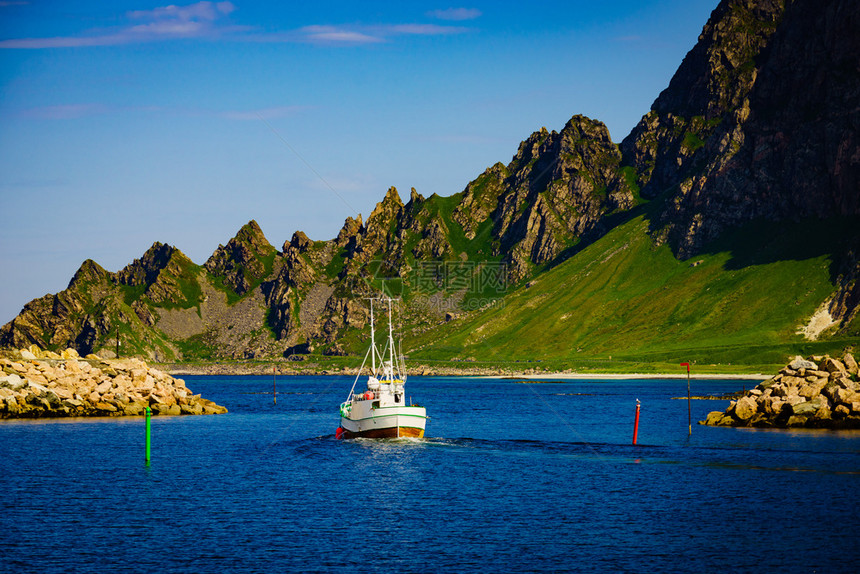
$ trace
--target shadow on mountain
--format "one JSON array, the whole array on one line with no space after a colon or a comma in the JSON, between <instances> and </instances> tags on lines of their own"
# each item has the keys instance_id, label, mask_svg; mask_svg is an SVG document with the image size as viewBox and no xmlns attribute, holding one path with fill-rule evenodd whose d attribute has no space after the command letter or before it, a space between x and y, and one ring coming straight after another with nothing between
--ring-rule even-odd
<instances>
[{"instance_id":1,"label":"shadow on mountain","mask_svg":"<svg viewBox=\"0 0 860 574\"><path fill-rule=\"evenodd\" d=\"M577 243L563 250L557 257L547 264L546 270L554 268L575 256L591 245L598 241L610 231L615 228L625 224L641 215L649 213L649 204L642 204L625 211L620 211L614 212L603 217L594 228L582 236Z\"/></svg>"},{"instance_id":2,"label":"shadow on mountain","mask_svg":"<svg viewBox=\"0 0 860 574\"><path fill-rule=\"evenodd\" d=\"M706 245L701 251L702 256L728 252L731 256L724 266L727 271L743 269L747 267L789 260L801 261L828 256L831 282L836 285L841 276L851 273L857 262L857 254L860 249L860 223L857 218L842 217L838 218L775 222L769 221L755 221L733 229L728 229L717 239Z\"/></svg>"}]
</instances>

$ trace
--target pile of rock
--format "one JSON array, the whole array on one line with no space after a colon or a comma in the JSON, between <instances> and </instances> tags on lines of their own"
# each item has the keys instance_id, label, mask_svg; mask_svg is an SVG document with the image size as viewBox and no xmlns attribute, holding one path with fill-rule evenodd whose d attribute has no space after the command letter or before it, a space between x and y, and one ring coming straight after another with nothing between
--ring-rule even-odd
<instances>
[{"instance_id":1,"label":"pile of rock","mask_svg":"<svg viewBox=\"0 0 860 574\"><path fill-rule=\"evenodd\" d=\"M213 414L226 413L227 409L192 393L181 379L176 379L138 359L105 360L92 354L82 359L74 349L68 349L59 354L33 347L7 352L0 360L0 418L26 418L94 416L130 416L143 415L148 405L154 415Z\"/></svg>"},{"instance_id":2,"label":"pile of rock","mask_svg":"<svg viewBox=\"0 0 860 574\"><path fill-rule=\"evenodd\" d=\"M858 379L858 365L852 354L846 353L841 360L825 356L816 356L805 359L799 356L772 378L763 382L732 403L725 412L717 411L711 412L701 424L719 426L796 428L800 427L837 429L860 428L860 383Z\"/></svg>"}]
</instances>

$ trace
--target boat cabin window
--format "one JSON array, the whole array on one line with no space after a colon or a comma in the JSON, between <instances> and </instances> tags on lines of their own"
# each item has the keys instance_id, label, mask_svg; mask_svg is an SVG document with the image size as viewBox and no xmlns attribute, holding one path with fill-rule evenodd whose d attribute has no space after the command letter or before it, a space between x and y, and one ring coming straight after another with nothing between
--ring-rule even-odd
<instances>
[{"instance_id":1,"label":"boat cabin window","mask_svg":"<svg viewBox=\"0 0 860 574\"><path fill-rule=\"evenodd\" d=\"M395 403L401 403L402 401L402 395L396 394L395 397Z\"/></svg>"},{"instance_id":2,"label":"boat cabin window","mask_svg":"<svg viewBox=\"0 0 860 574\"><path fill-rule=\"evenodd\" d=\"M379 408L380 406L380 401L374 401L372 404L372 408Z\"/></svg>"}]
</instances>

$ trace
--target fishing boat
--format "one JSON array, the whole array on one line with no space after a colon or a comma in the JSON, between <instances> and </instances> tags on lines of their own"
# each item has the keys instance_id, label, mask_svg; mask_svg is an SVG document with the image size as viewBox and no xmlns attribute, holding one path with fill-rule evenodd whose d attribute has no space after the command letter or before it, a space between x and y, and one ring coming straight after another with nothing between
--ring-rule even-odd
<instances>
[{"instance_id":1,"label":"fishing boat","mask_svg":"<svg viewBox=\"0 0 860 574\"><path fill-rule=\"evenodd\" d=\"M405 393L406 375L404 371L402 355L395 350L392 316L394 300L389 297L370 299L370 321L371 337L370 346L347 398L340 406L341 423L336 432L336 438L380 438L423 437L427 418L425 408L411 403ZM374 302L387 306L388 318L388 335L383 344L377 346L375 331ZM371 362L369 375L366 380L366 389L355 389L364 372L369 356Z\"/></svg>"}]
</instances>

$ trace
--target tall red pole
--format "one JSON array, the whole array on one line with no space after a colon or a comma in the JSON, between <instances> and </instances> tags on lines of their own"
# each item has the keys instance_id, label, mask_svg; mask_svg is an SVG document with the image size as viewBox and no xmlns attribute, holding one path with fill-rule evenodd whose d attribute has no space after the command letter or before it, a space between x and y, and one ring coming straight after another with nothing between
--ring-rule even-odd
<instances>
[{"instance_id":1,"label":"tall red pole","mask_svg":"<svg viewBox=\"0 0 860 574\"><path fill-rule=\"evenodd\" d=\"M632 444L637 446L638 431L640 411L640 402L638 398L636 401L635 419L634 424L634 431Z\"/></svg>"}]
</instances>

